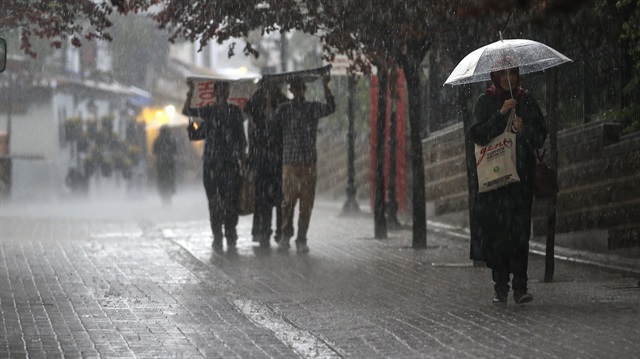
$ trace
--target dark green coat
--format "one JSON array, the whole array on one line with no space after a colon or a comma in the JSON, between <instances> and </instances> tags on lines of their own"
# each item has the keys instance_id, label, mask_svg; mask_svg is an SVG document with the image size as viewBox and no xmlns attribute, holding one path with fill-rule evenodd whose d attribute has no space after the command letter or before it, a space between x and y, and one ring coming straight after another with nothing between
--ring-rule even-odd
<instances>
[{"instance_id":1,"label":"dark green coat","mask_svg":"<svg viewBox=\"0 0 640 359\"><path fill-rule=\"evenodd\" d=\"M480 245L483 258L471 258L477 260L484 260L490 268L502 267L517 248L527 247L531 232L532 181L535 162L534 150L543 147L547 132L544 117L536 100L529 93L523 93L518 99L516 115L523 118L524 128L522 132L517 133L516 142L517 171L521 181L489 192L477 194L472 216L477 227L472 239ZM475 144L484 145L504 131L508 118L499 113L504 101L482 93L478 98L474 108L470 132L471 139Z\"/></svg>"}]
</instances>

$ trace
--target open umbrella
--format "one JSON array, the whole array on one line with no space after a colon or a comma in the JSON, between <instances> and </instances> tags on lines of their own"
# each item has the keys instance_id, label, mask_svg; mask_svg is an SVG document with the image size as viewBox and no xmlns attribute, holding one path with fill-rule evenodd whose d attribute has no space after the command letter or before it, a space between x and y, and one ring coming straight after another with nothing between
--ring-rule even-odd
<instances>
[{"instance_id":1,"label":"open umbrella","mask_svg":"<svg viewBox=\"0 0 640 359\"><path fill-rule=\"evenodd\" d=\"M573 60L550 47L539 42L525 39L502 39L475 50L462 59L444 83L446 85L459 85L486 81L490 80L490 73L496 71L515 67L519 67L520 74L526 74L541 71Z\"/></svg>"},{"instance_id":2,"label":"open umbrella","mask_svg":"<svg viewBox=\"0 0 640 359\"><path fill-rule=\"evenodd\" d=\"M290 81L294 78L300 78L306 82L311 82L316 80L330 73L332 66L331 64L325 66L308 70L294 71L276 74L266 74L262 76L262 80L274 83L285 83Z\"/></svg>"}]
</instances>

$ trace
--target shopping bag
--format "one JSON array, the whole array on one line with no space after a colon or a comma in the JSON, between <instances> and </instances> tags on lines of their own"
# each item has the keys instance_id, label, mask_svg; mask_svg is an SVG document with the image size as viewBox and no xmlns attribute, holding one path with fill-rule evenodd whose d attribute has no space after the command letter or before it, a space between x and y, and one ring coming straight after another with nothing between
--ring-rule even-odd
<instances>
[{"instance_id":1,"label":"shopping bag","mask_svg":"<svg viewBox=\"0 0 640 359\"><path fill-rule=\"evenodd\" d=\"M241 171L241 188L239 198L239 215L248 215L254 213L255 195L255 171L254 171L248 167L250 166L244 165Z\"/></svg>"},{"instance_id":2,"label":"shopping bag","mask_svg":"<svg viewBox=\"0 0 640 359\"><path fill-rule=\"evenodd\" d=\"M515 116L515 112L511 111L507 125L502 134L494 138L485 146L476 145L475 148L479 193L491 191L509 184L519 182L520 179L517 173L516 160L516 134L511 131L511 127Z\"/></svg>"}]
</instances>

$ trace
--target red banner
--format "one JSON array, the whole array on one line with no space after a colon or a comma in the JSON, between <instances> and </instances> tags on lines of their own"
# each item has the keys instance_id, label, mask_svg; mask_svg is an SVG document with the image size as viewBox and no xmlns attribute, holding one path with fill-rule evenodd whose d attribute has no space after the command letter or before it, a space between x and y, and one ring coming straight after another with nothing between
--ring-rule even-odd
<instances>
[{"instance_id":1,"label":"red banner","mask_svg":"<svg viewBox=\"0 0 640 359\"><path fill-rule=\"evenodd\" d=\"M396 185L396 197L399 212L405 211L407 199L406 188L406 111L407 101L405 77L400 70L397 81L396 114ZM370 155L371 162L370 181L370 188L371 208L373 208L373 203L375 196L375 163L376 125L378 102L378 80L377 76L372 76L371 81L371 121L370 142L371 146ZM391 116L391 95L389 89L387 89L387 109L385 129L385 201L387 200L389 164L390 114Z\"/></svg>"},{"instance_id":2,"label":"red banner","mask_svg":"<svg viewBox=\"0 0 640 359\"><path fill-rule=\"evenodd\" d=\"M256 86L253 79L229 81L221 79L202 77L187 77L187 83L190 89L184 105L184 109L189 108L199 108L215 104L216 98L214 91L214 84L218 81L225 81L230 83L230 96L228 102L235 104L242 108L248 101Z\"/></svg>"}]
</instances>

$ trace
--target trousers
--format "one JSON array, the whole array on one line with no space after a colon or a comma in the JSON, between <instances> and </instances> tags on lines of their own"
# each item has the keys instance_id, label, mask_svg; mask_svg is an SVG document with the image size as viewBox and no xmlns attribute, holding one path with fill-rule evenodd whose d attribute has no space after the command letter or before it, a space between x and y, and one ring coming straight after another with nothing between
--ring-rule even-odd
<instances>
[{"instance_id":1,"label":"trousers","mask_svg":"<svg viewBox=\"0 0 640 359\"><path fill-rule=\"evenodd\" d=\"M297 202L299 201L298 229L296 242L301 243L306 243L310 220L315 198L315 192L317 175L315 164L311 165L289 165L285 164L283 167L282 188L282 213L283 217L282 224L282 236L287 240L293 236L294 232L293 226L294 214L294 210Z\"/></svg>"},{"instance_id":2,"label":"trousers","mask_svg":"<svg viewBox=\"0 0 640 359\"><path fill-rule=\"evenodd\" d=\"M234 242L237 238L236 226L238 225L239 212L238 204L241 180L239 168L225 166L204 164L203 169L203 181L208 202L211 228L213 233L214 241L221 241L223 233L222 231L224 226L224 234L228 242Z\"/></svg>"}]
</instances>

